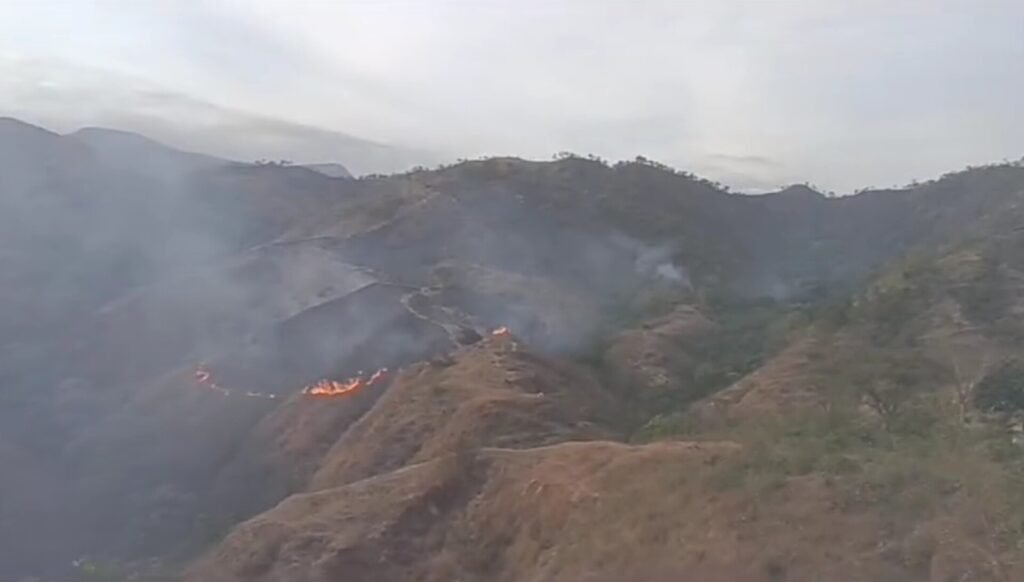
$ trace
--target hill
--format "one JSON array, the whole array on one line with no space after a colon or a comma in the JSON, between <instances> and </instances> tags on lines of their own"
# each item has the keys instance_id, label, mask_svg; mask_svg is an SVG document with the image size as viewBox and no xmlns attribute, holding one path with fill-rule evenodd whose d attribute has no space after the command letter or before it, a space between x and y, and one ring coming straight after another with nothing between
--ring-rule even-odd
<instances>
[{"instance_id":1,"label":"hill","mask_svg":"<svg viewBox=\"0 0 1024 582\"><path fill-rule=\"evenodd\" d=\"M303 166L312 170L333 178L351 178L353 177L349 170L342 165L337 163L322 163L318 164L306 164Z\"/></svg>"},{"instance_id":2,"label":"hill","mask_svg":"<svg viewBox=\"0 0 1024 582\"><path fill-rule=\"evenodd\" d=\"M86 144L103 164L129 168L146 175L175 177L192 171L229 163L225 160L206 155L187 152L166 146L144 136L129 132L93 127L88 127L71 133L68 137Z\"/></svg>"},{"instance_id":3,"label":"hill","mask_svg":"<svg viewBox=\"0 0 1024 582\"><path fill-rule=\"evenodd\" d=\"M793 325L786 345L738 383L691 405L692 355L717 334L735 333L724 319L716 325L691 308L679 308L617 337L608 352L610 370L634 371L623 385L659 393L678 391L675 399L655 398L658 408L680 407L680 418L660 416L634 436L632 446L608 441L616 432L587 437L589 442L513 450L488 448L487 441L431 446L432 439L402 423L446 406L432 379L409 384L441 401L422 404L396 386L361 422L344 433L309 488L241 526L191 570L189 580L286 580L342 576L355 580L467 579L534 580L676 579L681 575L708 580L1012 580L1022 574L1016 527L1022 508L1018 485L1024 458L1012 430L1011 391L988 392L1010 377L1002 364L1019 354L1021 303L1019 239L999 239L917 256L887 267L848 299L822 305ZM607 394L621 411L637 394L594 385L588 395ZM413 443L424 444L418 457L394 465L394 453ZM365 444L384 453L385 464L359 461ZM494 429L504 424L477 411L468 417ZM392 410L399 400L419 413L406 416ZM444 427L461 427L466 413L460 410ZM671 372L658 371L656 353L673 365ZM644 345L638 362L623 346ZM470 363L465 355L448 364L455 370ZM469 390L478 382L443 382ZM653 405L649 395L640 395L640 407ZM627 419L620 411L604 422ZM374 467L351 474L348 467Z\"/></svg>"},{"instance_id":4,"label":"hill","mask_svg":"<svg viewBox=\"0 0 1024 582\"><path fill-rule=\"evenodd\" d=\"M193 563L192 580L314 580L346 573L353 579L616 579L634 564L650 565L650 578L687 572L708 580L870 580L1013 579L1016 472L1014 354L1020 351L1023 168L1012 164L965 170L915 187L834 199L800 187L752 197L642 159L614 164L574 157L544 163L499 157L397 175L338 180L304 167L233 164L163 146L140 136L95 129L64 137L11 119L0 122L1 277L0 375L6 404L0 411L0 455L20 478L0 481L13 513L0 532L0 574L62 576L71 561L93 555L141 572L152 557L175 569ZM365 378L385 367L388 379L347 398L316 398L302 390L320 379ZM62 483L59 504L44 503L54 483Z\"/></svg>"}]
</instances>

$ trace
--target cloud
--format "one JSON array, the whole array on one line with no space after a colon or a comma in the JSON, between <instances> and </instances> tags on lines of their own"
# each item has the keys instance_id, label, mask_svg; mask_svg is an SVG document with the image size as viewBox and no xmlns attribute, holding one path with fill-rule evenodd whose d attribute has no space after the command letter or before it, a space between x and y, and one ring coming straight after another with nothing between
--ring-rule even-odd
<instances>
[{"instance_id":1,"label":"cloud","mask_svg":"<svg viewBox=\"0 0 1024 582\"><path fill-rule=\"evenodd\" d=\"M10 115L61 132L70 132L85 126L111 127L138 132L180 149L210 154L233 160L284 159L299 162L342 162L356 174L400 171L417 164L429 164L439 160L436 154L374 142L342 133L233 109L197 99L140 79L103 70L70 65L50 59L17 59L0 57L0 114Z\"/></svg>"},{"instance_id":2,"label":"cloud","mask_svg":"<svg viewBox=\"0 0 1024 582\"><path fill-rule=\"evenodd\" d=\"M725 164L734 164L743 166L769 168L778 166L779 162L768 157L756 155L740 155L717 153L712 153L707 155L707 159L718 161Z\"/></svg>"},{"instance_id":3,"label":"cloud","mask_svg":"<svg viewBox=\"0 0 1024 582\"><path fill-rule=\"evenodd\" d=\"M708 177L747 176L753 182L810 181L842 191L870 184L887 185L927 177L959 166L1024 154L1024 119L1015 114L1014 96L1024 90L1024 42L1019 33L1024 6L1013 0L905 0L900 2L820 0L751 1L583 0L392 0L335 2L236 1L155 3L51 3L6 5L0 27L0 51L62 58L156 82L181 94L265 116L460 156L514 154L544 158L561 149L625 159L640 154L682 167L716 173ZM755 157L775 160L775 167L749 163Z\"/></svg>"}]
</instances>

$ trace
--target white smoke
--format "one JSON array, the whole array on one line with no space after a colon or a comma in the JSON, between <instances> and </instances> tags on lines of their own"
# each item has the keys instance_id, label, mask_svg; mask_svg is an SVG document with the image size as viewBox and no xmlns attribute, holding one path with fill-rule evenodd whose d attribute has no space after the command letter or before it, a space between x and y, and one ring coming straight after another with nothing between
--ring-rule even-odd
<instances>
[{"instance_id":1,"label":"white smoke","mask_svg":"<svg viewBox=\"0 0 1024 582\"><path fill-rule=\"evenodd\" d=\"M655 270L655 274L660 277L687 287L690 287L690 280L685 268L681 268L670 262L666 262L658 265Z\"/></svg>"},{"instance_id":2,"label":"white smoke","mask_svg":"<svg viewBox=\"0 0 1024 582\"><path fill-rule=\"evenodd\" d=\"M666 245L660 246L648 246L633 240L633 246L636 253L635 268L641 276L664 280L685 287L691 287L690 277L685 266L676 265L672 259L673 252L672 248Z\"/></svg>"}]
</instances>

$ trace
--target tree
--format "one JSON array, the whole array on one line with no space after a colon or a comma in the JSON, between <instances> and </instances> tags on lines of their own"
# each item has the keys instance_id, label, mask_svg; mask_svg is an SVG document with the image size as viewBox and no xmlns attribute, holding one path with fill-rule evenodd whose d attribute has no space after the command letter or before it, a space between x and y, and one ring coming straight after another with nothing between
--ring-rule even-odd
<instances>
[{"instance_id":1,"label":"tree","mask_svg":"<svg viewBox=\"0 0 1024 582\"><path fill-rule=\"evenodd\" d=\"M963 424L967 424L970 420L969 412L972 407L976 397L977 390L991 368L992 360L988 351L983 351L979 354L973 354L967 350L957 350L949 355L950 366L953 374L954 386L959 421Z\"/></svg>"},{"instance_id":2,"label":"tree","mask_svg":"<svg viewBox=\"0 0 1024 582\"><path fill-rule=\"evenodd\" d=\"M851 348L832 362L831 367L836 389L872 411L877 415L886 431L893 432L900 428L908 408L925 388L931 386L937 377L935 364L913 349L885 349L861 345Z\"/></svg>"},{"instance_id":3,"label":"tree","mask_svg":"<svg viewBox=\"0 0 1024 582\"><path fill-rule=\"evenodd\" d=\"M975 390L974 397L975 405L981 410L988 412L1011 413L1024 411L1024 362L1016 360L1004 362L980 380Z\"/></svg>"},{"instance_id":4,"label":"tree","mask_svg":"<svg viewBox=\"0 0 1024 582\"><path fill-rule=\"evenodd\" d=\"M876 379L861 385L862 402L878 415L887 431L891 431L894 426L894 421L902 411L910 396L909 391L888 379Z\"/></svg>"}]
</instances>

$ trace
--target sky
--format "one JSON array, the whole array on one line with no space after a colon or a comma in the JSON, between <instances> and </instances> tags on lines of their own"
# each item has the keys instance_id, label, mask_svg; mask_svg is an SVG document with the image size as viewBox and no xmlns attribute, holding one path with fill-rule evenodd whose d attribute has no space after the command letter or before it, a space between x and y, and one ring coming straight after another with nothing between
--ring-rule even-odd
<instances>
[{"instance_id":1,"label":"sky","mask_svg":"<svg viewBox=\"0 0 1024 582\"><path fill-rule=\"evenodd\" d=\"M641 155L753 192L804 181L838 192L903 184L974 164L1024 157L1024 115L1018 111L1024 87L1024 2L1017 0L201 0L0 0L0 115L13 115L63 131L84 125L107 124L152 133L179 146L237 158L265 152L300 161L340 161L358 157L361 140L394 146L401 163L508 154L547 160L558 151L592 153L615 161Z\"/></svg>"}]
</instances>

